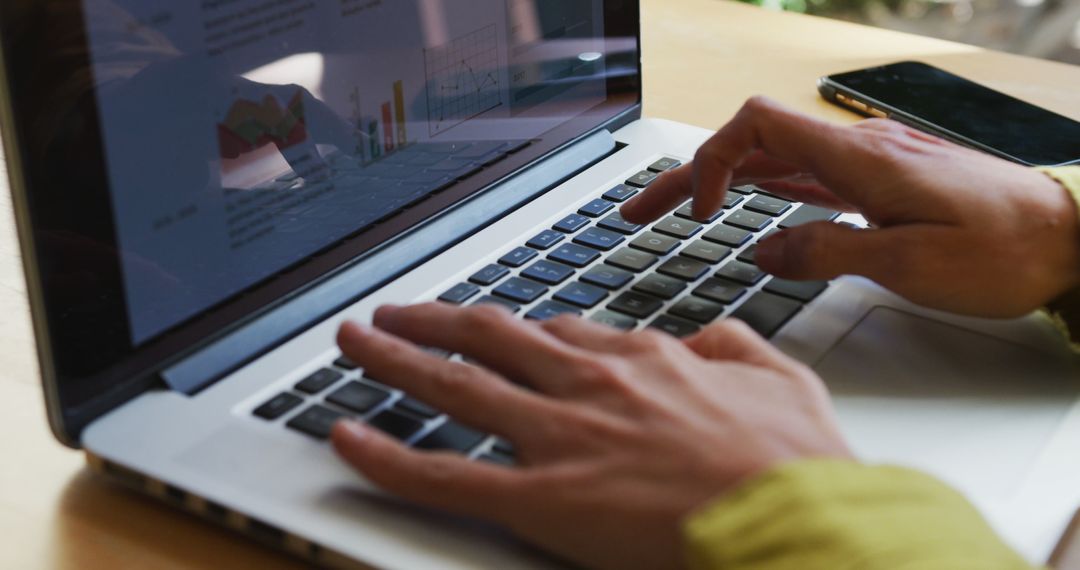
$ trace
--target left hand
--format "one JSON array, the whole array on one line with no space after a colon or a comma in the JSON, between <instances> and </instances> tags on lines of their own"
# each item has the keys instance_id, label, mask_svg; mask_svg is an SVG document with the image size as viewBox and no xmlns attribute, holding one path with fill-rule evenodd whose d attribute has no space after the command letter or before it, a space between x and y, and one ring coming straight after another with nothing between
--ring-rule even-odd
<instances>
[{"instance_id":1,"label":"left hand","mask_svg":"<svg viewBox=\"0 0 1080 570\"><path fill-rule=\"evenodd\" d=\"M653 330L624 334L577 318L561 318L542 324L523 322L498 307L456 308L438 303L407 308L385 307L375 315L376 330L349 323L341 328L338 340L345 354L365 368L365 372L430 404L469 425L509 440L516 447L517 467L509 468L471 461L457 454L414 451L385 435L355 422L341 422L332 438L339 454L377 485L410 501L500 523L525 539L578 564L596 568L668 568L684 566L681 525L688 515L719 495L781 463L805 457L851 457L834 423L827 392L811 370L786 357L738 321L722 322L683 342ZM477 364L446 361L416 346L438 347L464 355Z\"/></svg>"}]
</instances>

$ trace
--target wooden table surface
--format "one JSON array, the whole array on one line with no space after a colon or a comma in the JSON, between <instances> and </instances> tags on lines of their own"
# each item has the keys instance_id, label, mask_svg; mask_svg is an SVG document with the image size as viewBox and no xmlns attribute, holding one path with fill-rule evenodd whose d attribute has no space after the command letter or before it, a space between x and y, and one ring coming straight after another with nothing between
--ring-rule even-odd
<instances>
[{"instance_id":1,"label":"wooden table surface","mask_svg":"<svg viewBox=\"0 0 1080 570\"><path fill-rule=\"evenodd\" d=\"M820 101L814 82L821 75L904 59L923 60L1080 120L1080 68L984 51L971 47L815 18L771 12L718 0L643 0L646 114L717 128L752 94L766 94L804 111L839 121L853 121L853 116ZM114 568L300 568L299 563L96 479L83 468L83 456L54 442L46 424L25 297L25 289L10 212L10 199L4 190L0 207L0 342L0 448L5 458L0 475L0 567L13 569L105 567Z\"/></svg>"}]
</instances>

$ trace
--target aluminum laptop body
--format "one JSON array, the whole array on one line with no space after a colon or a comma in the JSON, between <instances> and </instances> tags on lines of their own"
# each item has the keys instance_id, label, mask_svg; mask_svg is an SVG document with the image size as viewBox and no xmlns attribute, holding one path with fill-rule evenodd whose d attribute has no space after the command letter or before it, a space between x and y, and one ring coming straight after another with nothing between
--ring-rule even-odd
<instances>
[{"instance_id":1,"label":"aluminum laptop body","mask_svg":"<svg viewBox=\"0 0 1080 570\"><path fill-rule=\"evenodd\" d=\"M1011 543L1034 562L1043 560L1080 499L1080 419L1068 348L1048 321L1037 315L1009 322L960 318L916 307L859 278L843 278L813 289L745 275L753 242L769 231L822 213L745 188L733 189L726 212L702 228L674 212L664 227L628 228L611 217L619 201L675 162L688 162L709 131L640 116L638 6L628 1L341 2L332 4L246 0L181 6L161 0L72 0L50 3L12 2L0 7L4 78L3 131L50 421L59 440L86 451L95 469L139 491L322 565L391 568L555 568L564 566L499 528L403 503L373 488L343 465L299 417L318 407L349 414L346 385L384 392L384 399L359 415L371 421L392 410L419 423L404 439L418 446L452 420L425 413L340 359L334 334L343 319L367 320L378 305L441 299L462 304L499 301L537 319L568 308L590 318L680 332L702 324L686 307L723 307L722 317L748 317L785 352L815 367L832 388L845 433L862 459L924 468L964 491ZM686 292L666 298L635 292L644 275L705 267ZM737 298L706 305L689 292L715 278L736 288ZM669 252L643 257L640 236L656 231L680 244ZM480 433L464 451L478 460L496 451L500 441ZM571 274L545 277L533 265L554 259ZM596 251L578 267L563 254ZM596 285L625 272L632 281ZM634 259L654 262L634 272ZM623 302L646 298L647 308Z\"/></svg>"}]
</instances>

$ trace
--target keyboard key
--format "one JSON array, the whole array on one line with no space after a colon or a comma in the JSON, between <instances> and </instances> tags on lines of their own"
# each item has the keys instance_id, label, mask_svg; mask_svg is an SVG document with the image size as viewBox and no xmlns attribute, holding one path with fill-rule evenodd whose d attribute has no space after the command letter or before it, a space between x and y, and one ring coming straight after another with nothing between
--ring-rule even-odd
<instances>
[{"instance_id":1,"label":"keyboard key","mask_svg":"<svg viewBox=\"0 0 1080 570\"><path fill-rule=\"evenodd\" d=\"M414 447L418 449L435 451L440 450L448 450L467 453L481 443L487 437L481 433L463 426L451 420L447 420L443 425L419 441Z\"/></svg>"},{"instance_id":2,"label":"keyboard key","mask_svg":"<svg viewBox=\"0 0 1080 570\"><path fill-rule=\"evenodd\" d=\"M553 228L558 231L570 234L576 232L590 223L591 218L578 214L570 214L554 225Z\"/></svg>"},{"instance_id":3,"label":"keyboard key","mask_svg":"<svg viewBox=\"0 0 1080 570\"><path fill-rule=\"evenodd\" d=\"M611 214L599 222L598 226L605 229L628 235L635 234L645 227L639 224L633 224L628 222L623 219L620 213L616 212Z\"/></svg>"},{"instance_id":4,"label":"keyboard key","mask_svg":"<svg viewBox=\"0 0 1080 570\"><path fill-rule=\"evenodd\" d=\"M515 277L505 282L493 291L494 295L522 304L527 304L531 303L546 293L548 288L536 282L525 279L519 277Z\"/></svg>"},{"instance_id":5,"label":"keyboard key","mask_svg":"<svg viewBox=\"0 0 1080 570\"><path fill-rule=\"evenodd\" d=\"M633 274L623 270L613 267L604 265L592 268L581 277L582 281L608 289L615 290L623 287L633 279Z\"/></svg>"},{"instance_id":6,"label":"keyboard key","mask_svg":"<svg viewBox=\"0 0 1080 570\"><path fill-rule=\"evenodd\" d=\"M634 175L625 182L626 185L638 188L646 188L657 178L658 174L650 171L643 171Z\"/></svg>"},{"instance_id":7,"label":"keyboard key","mask_svg":"<svg viewBox=\"0 0 1080 570\"><path fill-rule=\"evenodd\" d=\"M647 276L633 286L633 290L640 292L649 293L666 300L672 299L687 288L686 282L661 275L653 274Z\"/></svg>"},{"instance_id":8,"label":"keyboard key","mask_svg":"<svg viewBox=\"0 0 1080 570\"><path fill-rule=\"evenodd\" d=\"M741 195L729 192L725 196L723 207L725 209L732 209L744 200L745 198Z\"/></svg>"},{"instance_id":9,"label":"keyboard key","mask_svg":"<svg viewBox=\"0 0 1080 570\"><path fill-rule=\"evenodd\" d=\"M727 217L723 223L729 225L734 226L753 231L759 231L771 224L772 218L768 216L751 212L744 210L737 210Z\"/></svg>"},{"instance_id":10,"label":"keyboard key","mask_svg":"<svg viewBox=\"0 0 1080 570\"><path fill-rule=\"evenodd\" d=\"M469 281L478 285L488 286L497 282L510 273L508 269L502 265L492 264L480 270L469 278Z\"/></svg>"},{"instance_id":11,"label":"keyboard key","mask_svg":"<svg viewBox=\"0 0 1080 570\"><path fill-rule=\"evenodd\" d=\"M519 247L505 255L498 260L500 264L515 268L520 267L538 255L537 251L527 247Z\"/></svg>"},{"instance_id":12,"label":"keyboard key","mask_svg":"<svg viewBox=\"0 0 1080 570\"><path fill-rule=\"evenodd\" d=\"M639 236L629 244L632 247L658 255L665 255L671 252L681 243L678 239L660 234L655 232L649 231Z\"/></svg>"},{"instance_id":13,"label":"keyboard key","mask_svg":"<svg viewBox=\"0 0 1080 570\"><path fill-rule=\"evenodd\" d=\"M608 305L607 308L630 316L639 319L647 318L662 308L663 302L659 299L649 295L633 292L625 292Z\"/></svg>"},{"instance_id":14,"label":"keyboard key","mask_svg":"<svg viewBox=\"0 0 1080 570\"><path fill-rule=\"evenodd\" d=\"M731 247L738 247L749 241L753 234L745 230L725 225L717 225L703 235L703 239Z\"/></svg>"},{"instance_id":15,"label":"keyboard key","mask_svg":"<svg viewBox=\"0 0 1080 570\"><path fill-rule=\"evenodd\" d=\"M658 257L648 253L635 250L628 248L624 248L609 256L605 261L605 263L631 271L638 273L646 269L658 261Z\"/></svg>"},{"instance_id":16,"label":"keyboard key","mask_svg":"<svg viewBox=\"0 0 1080 570\"><path fill-rule=\"evenodd\" d=\"M698 240L681 251L680 255L701 261L710 264L717 264L731 254L732 250L730 247L715 244L702 240Z\"/></svg>"},{"instance_id":17,"label":"keyboard key","mask_svg":"<svg viewBox=\"0 0 1080 570\"><path fill-rule=\"evenodd\" d=\"M594 227L590 227L574 239L575 243L595 248L604 251L608 251L623 242L625 239L622 235L606 230Z\"/></svg>"},{"instance_id":18,"label":"keyboard key","mask_svg":"<svg viewBox=\"0 0 1080 570\"><path fill-rule=\"evenodd\" d=\"M368 424L399 440L407 440L418 432L424 427L424 423L420 420L400 411L392 409L389 409L381 412L368 421Z\"/></svg>"},{"instance_id":19,"label":"keyboard key","mask_svg":"<svg viewBox=\"0 0 1080 570\"><path fill-rule=\"evenodd\" d=\"M749 264L737 261L732 261L722 267L716 274L717 277L725 278L746 285L754 285L761 281L765 276L764 272L754 265Z\"/></svg>"},{"instance_id":20,"label":"keyboard key","mask_svg":"<svg viewBox=\"0 0 1080 570\"><path fill-rule=\"evenodd\" d=\"M359 365L354 362L346 356L341 356L334 361L333 365L338 368L350 371L358 369Z\"/></svg>"},{"instance_id":21,"label":"keyboard key","mask_svg":"<svg viewBox=\"0 0 1080 570\"><path fill-rule=\"evenodd\" d=\"M545 230L527 242L527 245L532 248L538 250L546 250L550 248L563 240L565 236L561 233L554 230Z\"/></svg>"},{"instance_id":22,"label":"keyboard key","mask_svg":"<svg viewBox=\"0 0 1080 570\"><path fill-rule=\"evenodd\" d=\"M563 244L547 257L551 259L578 268L582 268L592 263L602 255L594 249L574 244Z\"/></svg>"},{"instance_id":23,"label":"keyboard key","mask_svg":"<svg viewBox=\"0 0 1080 570\"><path fill-rule=\"evenodd\" d=\"M635 329L638 324L637 320L628 316L605 310L598 311L590 317L592 321L625 331L629 331Z\"/></svg>"},{"instance_id":24,"label":"keyboard key","mask_svg":"<svg viewBox=\"0 0 1080 570\"><path fill-rule=\"evenodd\" d=\"M659 160L648 167L648 170L653 172L660 173L673 169L681 165L679 160L665 157Z\"/></svg>"},{"instance_id":25,"label":"keyboard key","mask_svg":"<svg viewBox=\"0 0 1080 570\"><path fill-rule=\"evenodd\" d=\"M719 303L728 304L735 302L746 293L746 287L734 282L721 279L710 278L693 291L693 295L705 298Z\"/></svg>"},{"instance_id":26,"label":"keyboard key","mask_svg":"<svg viewBox=\"0 0 1080 570\"><path fill-rule=\"evenodd\" d=\"M531 320L544 321L549 320L561 315L566 314L581 315L582 311L578 308L555 301L544 301L527 313L524 318Z\"/></svg>"},{"instance_id":27,"label":"keyboard key","mask_svg":"<svg viewBox=\"0 0 1080 570\"><path fill-rule=\"evenodd\" d=\"M521 310L520 306L508 300L499 297L491 296L484 296L476 301L473 305L494 305L503 307L516 314Z\"/></svg>"},{"instance_id":28,"label":"keyboard key","mask_svg":"<svg viewBox=\"0 0 1080 570\"><path fill-rule=\"evenodd\" d=\"M613 202L619 203L624 202L638 193L640 191L630 186L623 185L619 185L606 192L603 196L603 198Z\"/></svg>"},{"instance_id":29,"label":"keyboard key","mask_svg":"<svg viewBox=\"0 0 1080 570\"><path fill-rule=\"evenodd\" d=\"M274 420L284 415L302 403L303 399L293 394L287 393L283 393L278 395L256 408L252 413L256 416L266 420Z\"/></svg>"},{"instance_id":30,"label":"keyboard key","mask_svg":"<svg viewBox=\"0 0 1080 570\"><path fill-rule=\"evenodd\" d=\"M592 308L607 298L609 294L607 290L593 285L578 282L570 284L554 295L554 299L580 307L587 309Z\"/></svg>"},{"instance_id":31,"label":"keyboard key","mask_svg":"<svg viewBox=\"0 0 1080 570\"><path fill-rule=\"evenodd\" d=\"M431 419L440 416L441 412L425 403L406 395L396 402L394 407L405 411L422 418Z\"/></svg>"},{"instance_id":32,"label":"keyboard key","mask_svg":"<svg viewBox=\"0 0 1080 570\"><path fill-rule=\"evenodd\" d=\"M757 246L756 243L741 251L738 255L736 259L739 261L747 264L756 265L755 255Z\"/></svg>"},{"instance_id":33,"label":"keyboard key","mask_svg":"<svg viewBox=\"0 0 1080 570\"><path fill-rule=\"evenodd\" d=\"M659 273L688 281L694 281L707 273L710 269L707 264L697 260L679 256L671 258L664 262L657 270Z\"/></svg>"},{"instance_id":34,"label":"keyboard key","mask_svg":"<svg viewBox=\"0 0 1080 570\"><path fill-rule=\"evenodd\" d=\"M724 310L724 306L698 297L688 297L681 300L668 310L670 314L679 317L702 324L709 324L720 316Z\"/></svg>"},{"instance_id":35,"label":"keyboard key","mask_svg":"<svg viewBox=\"0 0 1080 570\"><path fill-rule=\"evenodd\" d=\"M661 315L651 322L647 327L650 328L660 330L678 338L683 338L694 334L700 331L700 326L685 320L667 315Z\"/></svg>"},{"instance_id":36,"label":"keyboard key","mask_svg":"<svg viewBox=\"0 0 1080 570\"><path fill-rule=\"evenodd\" d=\"M729 192L745 195L750 195L755 193L756 187L752 186L741 186L739 187L733 187L729 189Z\"/></svg>"},{"instance_id":37,"label":"keyboard key","mask_svg":"<svg viewBox=\"0 0 1080 570\"><path fill-rule=\"evenodd\" d=\"M809 302L813 300L828 288L828 282L812 281L793 281L775 278L765 285L764 290L773 293L805 302Z\"/></svg>"},{"instance_id":38,"label":"keyboard key","mask_svg":"<svg viewBox=\"0 0 1080 570\"><path fill-rule=\"evenodd\" d=\"M779 216L789 211L794 206L791 202L777 198L760 194L756 194L750 198L748 202L743 207L747 210L772 216Z\"/></svg>"},{"instance_id":39,"label":"keyboard key","mask_svg":"<svg viewBox=\"0 0 1080 570\"><path fill-rule=\"evenodd\" d=\"M832 221L839 217L840 213L832 210L811 205L802 205L780 222L779 227L783 229L787 229L801 225L815 222L826 221Z\"/></svg>"},{"instance_id":40,"label":"keyboard key","mask_svg":"<svg viewBox=\"0 0 1080 570\"><path fill-rule=\"evenodd\" d=\"M786 323L801 310L802 306L801 302L764 292L759 292L753 296L735 311L731 317L742 320L763 337L770 338Z\"/></svg>"},{"instance_id":41,"label":"keyboard key","mask_svg":"<svg viewBox=\"0 0 1080 570\"><path fill-rule=\"evenodd\" d=\"M596 199L579 209L578 213L593 218L597 218L601 216L614 208L614 204L610 201L602 199Z\"/></svg>"},{"instance_id":42,"label":"keyboard key","mask_svg":"<svg viewBox=\"0 0 1080 570\"><path fill-rule=\"evenodd\" d=\"M693 207L693 202L688 202L677 210L675 211L674 215L681 218L706 223L710 223L714 222L722 216L724 212L721 210L715 213L707 219L696 220L693 215L692 209Z\"/></svg>"},{"instance_id":43,"label":"keyboard key","mask_svg":"<svg viewBox=\"0 0 1080 570\"><path fill-rule=\"evenodd\" d=\"M695 221L683 219L675 216L670 216L653 226L654 231L675 237L681 239L686 239L701 231L703 225Z\"/></svg>"},{"instance_id":44,"label":"keyboard key","mask_svg":"<svg viewBox=\"0 0 1080 570\"><path fill-rule=\"evenodd\" d=\"M335 423L344 417L344 414L321 405L312 405L303 412L290 420L286 425L290 428L319 439L327 439Z\"/></svg>"},{"instance_id":45,"label":"keyboard key","mask_svg":"<svg viewBox=\"0 0 1080 570\"><path fill-rule=\"evenodd\" d=\"M515 458L496 452L490 452L488 453L484 453L477 457L477 460L506 467L511 467L515 465Z\"/></svg>"},{"instance_id":46,"label":"keyboard key","mask_svg":"<svg viewBox=\"0 0 1080 570\"><path fill-rule=\"evenodd\" d=\"M343 374L335 370L328 368L323 368L313 373L295 385L296 390L310 394L315 394L324 390L342 378Z\"/></svg>"},{"instance_id":47,"label":"keyboard key","mask_svg":"<svg viewBox=\"0 0 1080 570\"><path fill-rule=\"evenodd\" d=\"M457 304L461 304L468 300L480 292L480 288L475 285L468 283L462 283L455 286L440 296L438 300L446 303Z\"/></svg>"},{"instance_id":48,"label":"keyboard key","mask_svg":"<svg viewBox=\"0 0 1080 570\"><path fill-rule=\"evenodd\" d=\"M389 399L391 395L388 391L361 382L353 381L328 395L327 401L360 414L365 414Z\"/></svg>"},{"instance_id":49,"label":"keyboard key","mask_svg":"<svg viewBox=\"0 0 1080 570\"><path fill-rule=\"evenodd\" d=\"M553 261L541 260L535 263L528 268L522 271L521 275L549 285L558 285L570 277L574 274L574 268Z\"/></svg>"}]
</instances>

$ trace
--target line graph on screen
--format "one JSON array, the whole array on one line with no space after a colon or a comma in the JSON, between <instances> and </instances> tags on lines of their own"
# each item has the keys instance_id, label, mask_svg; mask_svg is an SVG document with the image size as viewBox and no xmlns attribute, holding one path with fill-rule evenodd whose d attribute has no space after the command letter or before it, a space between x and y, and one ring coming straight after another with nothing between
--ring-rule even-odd
<instances>
[{"instance_id":1,"label":"line graph on screen","mask_svg":"<svg viewBox=\"0 0 1080 570\"><path fill-rule=\"evenodd\" d=\"M452 128L471 118L497 107L503 103L499 61L497 29L494 24L455 39L444 45L424 50L430 135L435 136Z\"/></svg>"}]
</instances>

